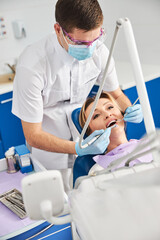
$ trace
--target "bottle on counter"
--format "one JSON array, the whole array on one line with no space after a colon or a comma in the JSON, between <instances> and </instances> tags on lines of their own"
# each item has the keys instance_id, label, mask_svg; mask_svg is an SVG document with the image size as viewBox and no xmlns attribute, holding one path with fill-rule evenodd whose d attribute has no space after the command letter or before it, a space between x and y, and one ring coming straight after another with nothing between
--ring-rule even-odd
<instances>
[{"instance_id":1,"label":"bottle on counter","mask_svg":"<svg viewBox=\"0 0 160 240\"><path fill-rule=\"evenodd\" d=\"M10 173L14 173L18 171L19 169L19 167L16 160L15 153L15 149L16 148L12 147L8 149L9 150L5 152L5 155L7 163L7 169L8 167L7 172Z\"/></svg>"}]
</instances>

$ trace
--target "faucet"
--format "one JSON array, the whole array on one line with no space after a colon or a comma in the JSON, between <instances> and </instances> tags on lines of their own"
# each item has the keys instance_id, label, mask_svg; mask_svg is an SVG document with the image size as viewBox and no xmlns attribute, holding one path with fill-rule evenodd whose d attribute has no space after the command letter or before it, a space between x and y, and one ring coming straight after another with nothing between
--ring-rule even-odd
<instances>
[{"instance_id":1,"label":"faucet","mask_svg":"<svg viewBox=\"0 0 160 240\"><path fill-rule=\"evenodd\" d=\"M11 65L7 63L6 64L12 71L14 75L16 72L16 70L15 65Z\"/></svg>"}]
</instances>

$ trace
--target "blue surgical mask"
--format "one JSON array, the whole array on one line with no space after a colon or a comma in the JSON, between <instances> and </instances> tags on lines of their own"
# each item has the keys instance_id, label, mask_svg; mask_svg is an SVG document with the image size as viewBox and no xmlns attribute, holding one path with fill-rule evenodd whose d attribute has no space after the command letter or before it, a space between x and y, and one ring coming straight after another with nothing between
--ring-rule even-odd
<instances>
[{"instance_id":1,"label":"blue surgical mask","mask_svg":"<svg viewBox=\"0 0 160 240\"><path fill-rule=\"evenodd\" d=\"M91 43L93 44L89 46L85 45L74 45L68 44L68 52L70 55L78 60L84 60L91 57L95 49L97 42L96 40L95 42Z\"/></svg>"}]
</instances>

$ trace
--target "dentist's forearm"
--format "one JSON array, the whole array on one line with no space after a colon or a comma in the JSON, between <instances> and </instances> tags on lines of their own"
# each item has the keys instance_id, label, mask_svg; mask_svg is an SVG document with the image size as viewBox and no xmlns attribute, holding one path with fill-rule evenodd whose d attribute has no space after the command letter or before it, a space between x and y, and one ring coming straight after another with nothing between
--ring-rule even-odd
<instances>
[{"instance_id":1,"label":"dentist's forearm","mask_svg":"<svg viewBox=\"0 0 160 240\"><path fill-rule=\"evenodd\" d=\"M131 103L127 96L122 93L123 94L119 96L116 100L121 108L124 113L126 109L130 106L131 106Z\"/></svg>"},{"instance_id":2,"label":"dentist's forearm","mask_svg":"<svg viewBox=\"0 0 160 240\"><path fill-rule=\"evenodd\" d=\"M51 152L61 153L76 154L75 147L75 142L59 138L47 132L43 131L43 130L41 127L41 123L29 123L22 121L22 124L25 137L28 144L33 147L43 150Z\"/></svg>"},{"instance_id":3,"label":"dentist's forearm","mask_svg":"<svg viewBox=\"0 0 160 240\"><path fill-rule=\"evenodd\" d=\"M132 105L131 104L131 103L127 96L122 92L120 88L118 88L118 89L112 92L110 92L110 93L118 103L121 108L124 113L126 109L126 108Z\"/></svg>"}]
</instances>

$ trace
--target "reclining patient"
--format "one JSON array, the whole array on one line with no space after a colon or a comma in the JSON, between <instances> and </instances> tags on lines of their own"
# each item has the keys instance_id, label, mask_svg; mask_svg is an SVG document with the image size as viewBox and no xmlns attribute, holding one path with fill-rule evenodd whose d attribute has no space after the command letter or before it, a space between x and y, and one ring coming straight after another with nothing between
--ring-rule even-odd
<instances>
[{"instance_id":1,"label":"reclining patient","mask_svg":"<svg viewBox=\"0 0 160 240\"><path fill-rule=\"evenodd\" d=\"M134 150L138 145L141 140L132 139L128 141L125 132L125 124L123 118L123 113L117 103L109 93L103 92L100 97L93 115L88 127L86 134L89 135L96 130L104 129L111 127L116 124L116 127L112 128L110 136L110 142L104 155L98 155L93 157L93 160L97 163L91 170L100 170L108 167L110 163L126 155ZM80 125L83 128L91 110L95 97L91 98L88 98L82 107L79 118ZM129 165L130 167L136 164L141 163L150 163L153 159L151 154L146 155L138 158L130 162ZM117 168L123 167L125 164L123 161ZM97 168L97 165L102 166Z\"/></svg>"}]
</instances>

